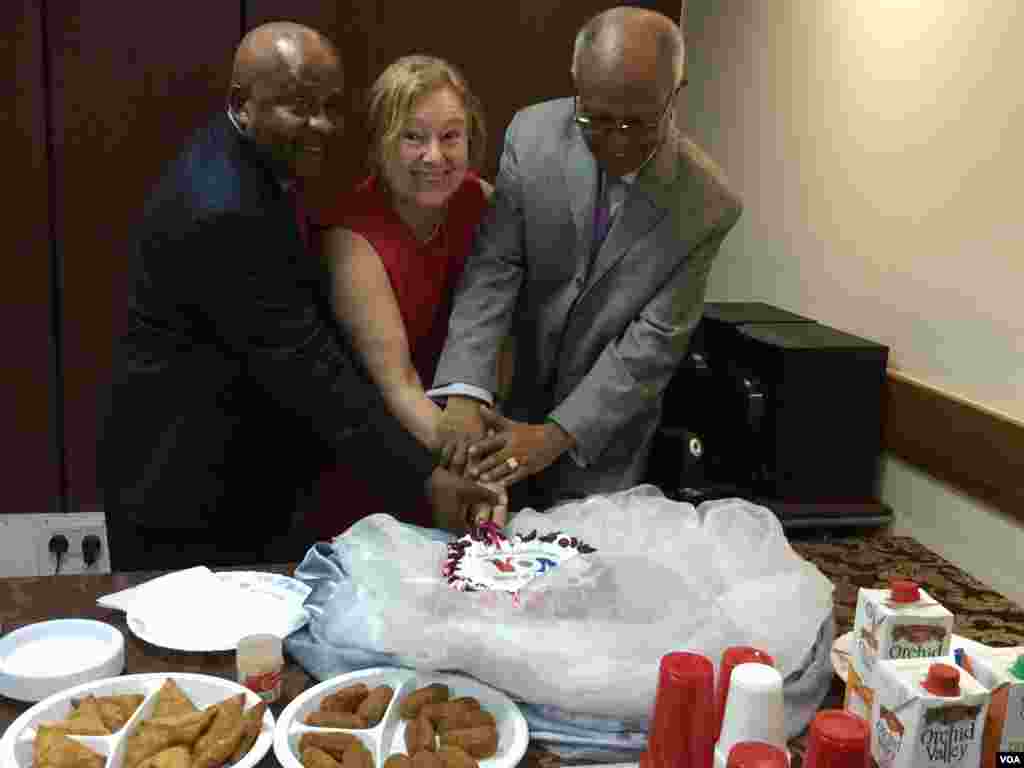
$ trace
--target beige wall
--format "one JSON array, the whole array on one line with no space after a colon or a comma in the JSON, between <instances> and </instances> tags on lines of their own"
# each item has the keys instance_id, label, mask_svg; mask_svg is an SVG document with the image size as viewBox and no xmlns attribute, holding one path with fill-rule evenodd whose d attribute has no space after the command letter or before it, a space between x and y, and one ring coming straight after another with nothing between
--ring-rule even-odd
<instances>
[{"instance_id":1,"label":"beige wall","mask_svg":"<svg viewBox=\"0 0 1024 768\"><path fill-rule=\"evenodd\" d=\"M685 0L690 85L681 103L682 122L722 165L747 204L742 220L725 244L711 277L709 298L767 301L891 346L891 364L935 386L1020 419L1024 418L1024 218L1018 185L1024 168L1024 46L1024 16L1015 0ZM1024 528L896 461L887 462L882 494L899 514L898 526L1020 602L1024 602L1024 580L1012 554L1024 551Z\"/></svg>"}]
</instances>

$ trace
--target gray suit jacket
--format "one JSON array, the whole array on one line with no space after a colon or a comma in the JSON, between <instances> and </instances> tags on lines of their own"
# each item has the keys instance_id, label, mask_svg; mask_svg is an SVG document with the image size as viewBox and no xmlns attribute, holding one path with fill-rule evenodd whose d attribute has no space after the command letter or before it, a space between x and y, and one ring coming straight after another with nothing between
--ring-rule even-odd
<instances>
[{"instance_id":1,"label":"gray suit jacket","mask_svg":"<svg viewBox=\"0 0 1024 768\"><path fill-rule=\"evenodd\" d=\"M659 421L663 392L688 347L690 335L701 315L708 272L723 239L740 215L741 202L727 186L720 169L693 143L672 129L666 143L640 173L597 255L591 259L598 168L573 118L572 98L538 104L517 113L507 131L493 203L478 234L457 290L447 341L436 372L434 387L462 381L495 392L497 355L502 338L510 330L515 339L515 372L504 414L512 419L539 422L549 415L576 438L575 459L567 453L534 479L535 504L628 488L643 480L651 440Z\"/></svg>"}]
</instances>

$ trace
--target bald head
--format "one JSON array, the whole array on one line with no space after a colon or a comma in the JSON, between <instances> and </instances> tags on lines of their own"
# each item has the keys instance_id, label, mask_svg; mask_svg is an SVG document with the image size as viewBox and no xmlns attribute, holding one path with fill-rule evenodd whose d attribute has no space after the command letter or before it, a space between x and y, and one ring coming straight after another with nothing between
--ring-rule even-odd
<instances>
[{"instance_id":1,"label":"bald head","mask_svg":"<svg viewBox=\"0 0 1024 768\"><path fill-rule=\"evenodd\" d=\"M337 51L328 39L315 30L290 22L274 22L254 28L243 38L235 54L229 98L229 113L244 134L267 150L282 177L313 176L320 172L330 139L341 126L343 75L341 62Z\"/></svg>"},{"instance_id":2,"label":"bald head","mask_svg":"<svg viewBox=\"0 0 1024 768\"><path fill-rule=\"evenodd\" d=\"M588 21L580 30L576 38L573 59L572 73L575 81L600 81L612 86L653 88L666 93L671 92L683 79L684 57L683 38L678 26L667 17L654 11L632 7L617 7L599 14Z\"/></svg>"},{"instance_id":3,"label":"bald head","mask_svg":"<svg viewBox=\"0 0 1024 768\"><path fill-rule=\"evenodd\" d=\"M272 81L283 77L298 77L303 69L321 62L325 59L339 60L337 51L329 40L315 30L295 23L282 21L264 24L249 31L238 46L234 59L231 83L248 89L258 82Z\"/></svg>"}]
</instances>

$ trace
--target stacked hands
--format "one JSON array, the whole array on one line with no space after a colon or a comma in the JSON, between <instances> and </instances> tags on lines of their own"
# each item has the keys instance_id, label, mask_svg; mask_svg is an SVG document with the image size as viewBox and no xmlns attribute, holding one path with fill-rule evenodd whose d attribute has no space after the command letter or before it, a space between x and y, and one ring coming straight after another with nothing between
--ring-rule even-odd
<instances>
[{"instance_id":1,"label":"stacked hands","mask_svg":"<svg viewBox=\"0 0 1024 768\"><path fill-rule=\"evenodd\" d=\"M547 468L575 443L571 435L554 423L533 424L514 421L503 417L487 407L468 397L450 396L437 426L436 447L440 456L440 466L455 476L474 481L479 493L454 492L459 500L458 512L445 515L435 496L435 508L440 526L456 532L488 522L502 527L506 524L508 515L508 499L506 488L523 479ZM433 491L444 491L435 483Z\"/></svg>"}]
</instances>

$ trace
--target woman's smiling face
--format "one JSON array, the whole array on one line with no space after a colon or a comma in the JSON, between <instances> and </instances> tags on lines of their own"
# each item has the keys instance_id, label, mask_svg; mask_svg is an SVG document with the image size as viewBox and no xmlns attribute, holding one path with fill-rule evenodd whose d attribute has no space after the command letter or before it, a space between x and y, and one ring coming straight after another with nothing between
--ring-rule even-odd
<instances>
[{"instance_id":1,"label":"woman's smiling face","mask_svg":"<svg viewBox=\"0 0 1024 768\"><path fill-rule=\"evenodd\" d=\"M395 152L385 166L387 181L395 196L402 202L426 208L437 208L443 206L459 187L465 177L469 163L469 146L466 111L459 96L452 88L444 86L427 93L417 99L409 116L401 131Z\"/></svg>"}]
</instances>

